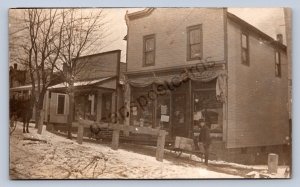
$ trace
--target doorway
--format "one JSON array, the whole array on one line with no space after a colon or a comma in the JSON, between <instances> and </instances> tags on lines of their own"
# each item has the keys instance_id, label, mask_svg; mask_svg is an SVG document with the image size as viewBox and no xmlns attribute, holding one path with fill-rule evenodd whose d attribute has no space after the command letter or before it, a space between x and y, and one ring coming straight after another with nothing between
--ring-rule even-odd
<instances>
[{"instance_id":1,"label":"doorway","mask_svg":"<svg viewBox=\"0 0 300 187\"><path fill-rule=\"evenodd\" d=\"M184 137L188 137L188 130L186 106L187 102L187 97L185 93L177 93L172 95L172 133L173 137L178 136Z\"/></svg>"}]
</instances>

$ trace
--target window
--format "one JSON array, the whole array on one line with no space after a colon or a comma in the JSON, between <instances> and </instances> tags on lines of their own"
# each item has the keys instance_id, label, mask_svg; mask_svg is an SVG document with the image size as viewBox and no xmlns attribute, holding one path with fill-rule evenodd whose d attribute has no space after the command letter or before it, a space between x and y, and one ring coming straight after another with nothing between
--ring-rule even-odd
<instances>
[{"instance_id":1,"label":"window","mask_svg":"<svg viewBox=\"0 0 300 187\"><path fill-rule=\"evenodd\" d=\"M144 52L143 56L144 66L151 66L155 64L155 35L147 35L149 36L144 36Z\"/></svg>"},{"instance_id":2,"label":"window","mask_svg":"<svg viewBox=\"0 0 300 187\"><path fill-rule=\"evenodd\" d=\"M187 60L192 60L201 59L202 57L202 25L195 25L197 26L192 26L187 28L187 45L188 43L187 50Z\"/></svg>"},{"instance_id":3,"label":"window","mask_svg":"<svg viewBox=\"0 0 300 187\"><path fill-rule=\"evenodd\" d=\"M281 77L281 63L280 54L277 50L275 53L275 76L277 77Z\"/></svg>"},{"instance_id":4,"label":"window","mask_svg":"<svg viewBox=\"0 0 300 187\"><path fill-rule=\"evenodd\" d=\"M249 65L249 40L248 35L247 35L244 33L242 33L241 38L241 54L242 64Z\"/></svg>"},{"instance_id":5,"label":"window","mask_svg":"<svg viewBox=\"0 0 300 187\"><path fill-rule=\"evenodd\" d=\"M64 114L65 108L65 95L58 95L57 108L57 114Z\"/></svg>"}]
</instances>

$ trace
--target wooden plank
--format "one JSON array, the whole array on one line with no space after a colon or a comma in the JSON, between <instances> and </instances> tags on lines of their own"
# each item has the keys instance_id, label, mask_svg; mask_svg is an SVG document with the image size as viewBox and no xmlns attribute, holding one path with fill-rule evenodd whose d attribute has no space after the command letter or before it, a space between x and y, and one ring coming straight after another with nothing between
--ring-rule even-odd
<instances>
[{"instance_id":1,"label":"wooden plank","mask_svg":"<svg viewBox=\"0 0 300 187\"><path fill-rule=\"evenodd\" d=\"M117 150L119 145L119 137L120 131L119 130L115 130L113 131L112 144L112 148L113 150Z\"/></svg>"},{"instance_id":2,"label":"wooden plank","mask_svg":"<svg viewBox=\"0 0 300 187\"><path fill-rule=\"evenodd\" d=\"M81 124L79 124L78 129L77 137L77 141L80 145L81 143L82 145L83 139L84 126Z\"/></svg>"},{"instance_id":3,"label":"wooden plank","mask_svg":"<svg viewBox=\"0 0 300 187\"><path fill-rule=\"evenodd\" d=\"M154 135L158 135L160 130L159 129L155 129L148 127L140 127L132 126L122 125L112 124L108 127L114 130L127 131L138 134L143 134Z\"/></svg>"},{"instance_id":4,"label":"wooden plank","mask_svg":"<svg viewBox=\"0 0 300 187\"><path fill-rule=\"evenodd\" d=\"M83 119L78 119L78 122L72 122L72 126L75 127L80 125L78 124L82 124L84 127L85 128L89 128L92 124L92 126L96 125L99 128L108 128L109 126L109 124L107 123L97 122L89 120Z\"/></svg>"},{"instance_id":5,"label":"wooden plank","mask_svg":"<svg viewBox=\"0 0 300 187\"><path fill-rule=\"evenodd\" d=\"M166 132L165 130L161 130L160 132L159 130L159 133L157 141L156 157L157 162L158 161L161 161L162 163L163 159L164 153L165 140Z\"/></svg>"}]
</instances>

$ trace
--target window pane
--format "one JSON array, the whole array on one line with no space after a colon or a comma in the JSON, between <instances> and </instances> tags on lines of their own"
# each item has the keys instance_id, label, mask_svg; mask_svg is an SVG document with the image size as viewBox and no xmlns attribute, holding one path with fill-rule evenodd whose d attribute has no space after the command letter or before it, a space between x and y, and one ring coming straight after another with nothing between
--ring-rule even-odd
<instances>
[{"instance_id":1,"label":"window pane","mask_svg":"<svg viewBox=\"0 0 300 187\"><path fill-rule=\"evenodd\" d=\"M248 55L247 54L247 50L246 49L242 49L242 61L245 63L247 63L247 59L248 61L247 57Z\"/></svg>"},{"instance_id":2,"label":"window pane","mask_svg":"<svg viewBox=\"0 0 300 187\"><path fill-rule=\"evenodd\" d=\"M201 42L201 36L200 29L193 29L195 30L191 30L190 33L190 44L197 44Z\"/></svg>"},{"instance_id":3,"label":"window pane","mask_svg":"<svg viewBox=\"0 0 300 187\"><path fill-rule=\"evenodd\" d=\"M153 51L151 52L146 52L145 55L145 64L154 64L154 52Z\"/></svg>"},{"instance_id":4,"label":"window pane","mask_svg":"<svg viewBox=\"0 0 300 187\"><path fill-rule=\"evenodd\" d=\"M201 45L200 44L197 44L189 46L191 47L190 51L191 51L190 55L192 55L189 57L194 58L201 57Z\"/></svg>"},{"instance_id":5,"label":"window pane","mask_svg":"<svg viewBox=\"0 0 300 187\"><path fill-rule=\"evenodd\" d=\"M279 64L280 62L279 57L279 53L277 51L275 55L275 60L276 64Z\"/></svg>"},{"instance_id":6,"label":"window pane","mask_svg":"<svg viewBox=\"0 0 300 187\"><path fill-rule=\"evenodd\" d=\"M242 35L242 47L244 48L248 48L247 43L247 36L243 34Z\"/></svg>"},{"instance_id":7,"label":"window pane","mask_svg":"<svg viewBox=\"0 0 300 187\"><path fill-rule=\"evenodd\" d=\"M146 52L151 51L155 50L154 49L154 38L148 38L150 39L146 39L145 44L145 50Z\"/></svg>"},{"instance_id":8,"label":"window pane","mask_svg":"<svg viewBox=\"0 0 300 187\"><path fill-rule=\"evenodd\" d=\"M63 95L58 95L58 101L57 110L57 114L64 114L65 99L65 96Z\"/></svg>"}]
</instances>

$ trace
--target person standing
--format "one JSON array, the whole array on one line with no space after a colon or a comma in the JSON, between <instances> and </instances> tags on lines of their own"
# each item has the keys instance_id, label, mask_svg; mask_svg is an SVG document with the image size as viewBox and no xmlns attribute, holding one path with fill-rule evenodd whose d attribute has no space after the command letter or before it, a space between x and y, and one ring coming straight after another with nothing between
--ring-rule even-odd
<instances>
[{"instance_id":1,"label":"person standing","mask_svg":"<svg viewBox=\"0 0 300 187\"><path fill-rule=\"evenodd\" d=\"M205 121L200 121L200 127L199 142L203 144L205 159L205 164L208 165L209 149L211 141L210 138L210 131Z\"/></svg>"}]
</instances>

